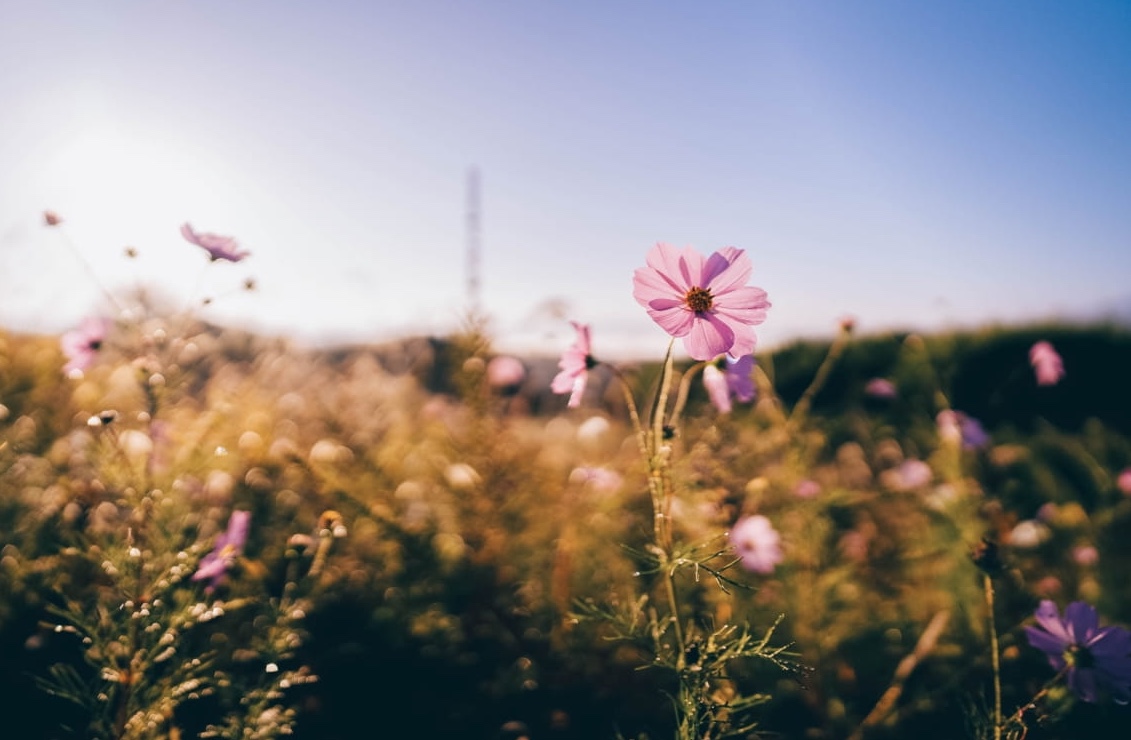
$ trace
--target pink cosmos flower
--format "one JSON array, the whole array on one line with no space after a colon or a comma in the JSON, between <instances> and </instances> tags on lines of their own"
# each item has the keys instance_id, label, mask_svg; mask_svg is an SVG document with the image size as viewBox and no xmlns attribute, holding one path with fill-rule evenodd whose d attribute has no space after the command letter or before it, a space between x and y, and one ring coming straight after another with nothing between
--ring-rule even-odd
<instances>
[{"instance_id":1,"label":"pink cosmos flower","mask_svg":"<svg viewBox=\"0 0 1131 740\"><path fill-rule=\"evenodd\" d=\"M84 371L89 368L102 347L111 325L110 320L99 318L87 317L77 329L64 333L60 339L61 348L68 361L64 367L64 372Z\"/></svg>"},{"instance_id":2,"label":"pink cosmos flower","mask_svg":"<svg viewBox=\"0 0 1131 740\"><path fill-rule=\"evenodd\" d=\"M1026 626L1024 630L1030 644L1045 653L1051 666L1058 671L1066 671L1067 685L1077 696L1087 702L1097 702L1104 693L1119 704L1127 704L1131 699L1131 633L1119 626L1099 627L1098 615L1094 607L1079 601L1068 604L1062 617L1055 603L1049 600L1042 600L1034 615L1039 627Z\"/></svg>"},{"instance_id":3,"label":"pink cosmos flower","mask_svg":"<svg viewBox=\"0 0 1131 740\"><path fill-rule=\"evenodd\" d=\"M181 234L188 241L204 249L209 255L211 261L223 260L237 263L246 257L250 256L250 252L240 250L235 237L224 236L208 233L196 233L188 222L181 226Z\"/></svg>"},{"instance_id":4,"label":"pink cosmos flower","mask_svg":"<svg viewBox=\"0 0 1131 740\"><path fill-rule=\"evenodd\" d=\"M1034 369L1038 385L1043 386L1055 385L1064 377L1065 373L1062 358L1048 341L1039 341L1032 346L1029 353L1030 362Z\"/></svg>"},{"instance_id":5,"label":"pink cosmos flower","mask_svg":"<svg viewBox=\"0 0 1131 740\"><path fill-rule=\"evenodd\" d=\"M235 510L231 513L226 531L218 536L212 551L202 559L196 571L190 578L194 581L208 581L207 590L213 590L221 583L227 572L242 553L247 539L251 513L246 511Z\"/></svg>"},{"instance_id":6,"label":"pink cosmos flower","mask_svg":"<svg viewBox=\"0 0 1131 740\"><path fill-rule=\"evenodd\" d=\"M599 363L591 355L590 327L586 324L571 322L576 331L576 340L563 354L559 362L560 371L551 382L551 391L557 394L571 393L568 405L571 409L579 406L586 387L589 371Z\"/></svg>"},{"instance_id":7,"label":"pink cosmos flower","mask_svg":"<svg viewBox=\"0 0 1131 740\"><path fill-rule=\"evenodd\" d=\"M770 304L765 291L760 288L745 285L752 273L752 264L741 249L726 247L705 258L689 246L682 250L663 243L656 245L648 254L646 267L637 269L633 275L634 297L647 311L653 320L671 336L683 339L685 348L694 360L708 360L725 353L736 359L753 353L757 341L753 327L763 322Z\"/></svg>"},{"instance_id":8,"label":"pink cosmos flower","mask_svg":"<svg viewBox=\"0 0 1131 740\"><path fill-rule=\"evenodd\" d=\"M746 569L763 574L772 573L776 565L785 559L780 544L780 536L766 516L754 515L739 520L729 533L730 541L737 551L743 565Z\"/></svg>"}]
</instances>

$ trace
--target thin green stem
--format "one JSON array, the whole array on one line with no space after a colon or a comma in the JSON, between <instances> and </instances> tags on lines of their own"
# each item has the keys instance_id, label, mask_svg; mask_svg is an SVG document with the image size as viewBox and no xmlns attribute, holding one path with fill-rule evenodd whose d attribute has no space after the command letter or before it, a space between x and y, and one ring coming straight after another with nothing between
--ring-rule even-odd
<instances>
[{"instance_id":1,"label":"thin green stem","mask_svg":"<svg viewBox=\"0 0 1131 740\"><path fill-rule=\"evenodd\" d=\"M846 347L851 336L851 332L846 329L842 329L830 346L828 353L819 367L811 383L806 389L790 414L788 421L790 426L795 429L803 423L808 414L815 396L823 388L834 366Z\"/></svg>"},{"instance_id":2,"label":"thin green stem","mask_svg":"<svg viewBox=\"0 0 1131 740\"><path fill-rule=\"evenodd\" d=\"M995 621L994 594L992 580L988 574L983 574L983 580L984 592L988 615L987 614L991 647L991 661L993 673L994 703L993 723L994 729L994 740L1001 740L1003 727L1002 716L1002 695L998 638Z\"/></svg>"},{"instance_id":3,"label":"thin green stem","mask_svg":"<svg viewBox=\"0 0 1131 740\"><path fill-rule=\"evenodd\" d=\"M681 378L674 407L671 416L669 423L670 427L674 428L678 427L680 417L686 405L690 391L690 383L696 373L704 369L709 363L705 361L694 364L686 370Z\"/></svg>"}]
</instances>

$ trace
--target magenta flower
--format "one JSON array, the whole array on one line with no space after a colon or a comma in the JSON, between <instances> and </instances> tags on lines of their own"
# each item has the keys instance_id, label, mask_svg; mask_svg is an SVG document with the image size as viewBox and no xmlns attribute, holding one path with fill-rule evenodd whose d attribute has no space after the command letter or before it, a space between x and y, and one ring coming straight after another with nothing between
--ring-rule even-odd
<instances>
[{"instance_id":1,"label":"magenta flower","mask_svg":"<svg viewBox=\"0 0 1131 740\"><path fill-rule=\"evenodd\" d=\"M1065 373L1062 358L1048 341L1039 341L1032 346L1029 353L1030 362L1034 369L1038 386L1044 386L1055 385L1064 377Z\"/></svg>"},{"instance_id":2,"label":"magenta flower","mask_svg":"<svg viewBox=\"0 0 1131 740\"><path fill-rule=\"evenodd\" d=\"M211 552L202 559L196 571L190 579L194 581L208 581L207 590L212 591L222 582L227 572L242 553L247 539L251 512L235 510L231 513L226 531L218 536Z\"/></svg>"},{"instance_id":3,"label":"magenta flower","mask_svg":"<svg viewBox=\"0 0 1131 740\"><path fill-rule=\"evenodd\" d=\"M102 348L111 325L110 320L99 318L87 317L77 329L64 333L60 340L61 348L68 361L64 367L64 372L84 371L90 367L98 353Z\"/></svg>"},{"instance_id":4,"label":"magenta flower","mask_svg":"<svg viewBox=\"0 0 1131 740\"><path fill-rule=\"evenodd\" d=\"M780 546L780 536L766 516L754 515L739 520L729 533L729 540L736 550L744 568L762 574L772 573L776 565L785 559Z\"/></svg>"},{"instance_id":5,"label":"magenta flower","mask_svg":"<svg viewBox=\"0 0 1131 740\"><path fill-rule=\"evenodd\" d=\"M741 249L726 247L705 258L689 246L681 250L661 242L648 253L646 267L637 269L633 275L634 297L647 311L653 320L671 336L683 339L685 348L694 360L708 360L725 353L736 359L753 353L757 341L753 327L763 322L770 304L765 291L760 288L745 285L752 273L752 265Z\"/></svg>"},{"instance_id":6,"label":"magenta flower","mask_svg":"<svg viewBox=\"0 0 1131 740\"><path fill-rule=\"evenodd\" d=\"M1110 696L1116 703L1127 704L1131 699L1131 633L1118 626L1099 628L1097 612L1092 606L1079 601L1068 604L1062 619L1055 603L1049 600L1042 600L1034 615L1040 627L1024 627L1030 645L1047 654L1051 666L1058 671L1066 671L1067 684L1078 697L1088 702L1097 702L1102 694Z\"/></svg>"},{"instance_id":7,"label":"magenta flower","mask_svg":"<svg viewBox=\"0 0 1131 740\"><path fill-rule=\"evenodd\" d=\"M732 409L732 399L747 403L753 400L755 395L755 386L751 375L754 365L753 355L745 355L735 360L728 357L724 357L724 369L720 370L716 363L711 363L704 368L703 375L704 386L712 403L721 414L728 414Z\"/></svg>"},{"instance_id":8,"label":"magenta flower","mask_svg":"<svg viewBox=\"0 0 1131 740\"><path fill-rule=\"evenodd\" d=\"M181 234L188 241L204 249L209 255L211 261L223 260L237 263L246 257L250 256L250 252L240 250L235 237L224 236L208 233L196 233L188 222L181 226Z\"/></svg>"},{"instance_id":9,"label":"magenta flower","mask_svg":"<svg viewBox=\"0 0 1131 740\"><path fill-rule=\"evenodd\" d=\"M571 393L568 404L571 409L579 406L587 384L588 372L598 364L591 354L590 327L588 325L571 322L576 331L576 340L563 354L559 362L560 371L551 382L551 391L557 394Z\"/></svg>"}]
</instances>

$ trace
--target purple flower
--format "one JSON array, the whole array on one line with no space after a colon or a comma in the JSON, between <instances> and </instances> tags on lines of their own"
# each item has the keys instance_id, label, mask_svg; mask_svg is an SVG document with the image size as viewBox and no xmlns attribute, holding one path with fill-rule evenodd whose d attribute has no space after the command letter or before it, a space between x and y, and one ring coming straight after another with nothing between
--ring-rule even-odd
<instances>
[{"instance_id":1,"label":"purple flower","mask_svg":"<svg viewBox=\"0 0 1131 740\"><path fill-rule=\"evenodd\" d=\"M1030 645L1046 653L1052 667L1059 671L1066 671L1068 685L1078 697L1088 702L1097 702L1102 694L1107 694L1117 703L1126 705L1131 698L1131 632L1117 626L1099 628L1097 612L1091 605L1077 601L1068 605L1062 618L1055 603L1049 600L1042 600L1034 615L1040 627L1024 627Z\"/></svg>"},{"instance_id":2,"label":"purple flower","mask_svg":"<svg viewBox=\"0 0 1131 740\"><path fill-rule=\"evenodd\" d=\"M1038 386L1044 386L1055 385L1064 377L1065 373L1062 359L1050 343L1046 341L1039 341L1032 346L1029 353L1030 362L1034 369Z\"/></svg>"},{"instance_id":3,"label":"purple flower","mask_svg":"<svg viewBox=\"0 0 1131 740\"><path fill-rule=\"evenodd\" d=\"M576 331L576 340L563 354L559 362L560 371L551 382L551 391L557 394L571 393L568 405L571 409L579 406L587 383L588 371L598 364L591 354L590 326L575 322L571 322Z\"/></svg>"},{"instance_id":4,"label":"purple flower","mask_svg":"<svg viewBox=\"0 0 1131 740\"><path fill-rule=\"evenodd\" d=\"M238 262L251 255L248 251L240 251L236 238L208 233L196 233L188 222L181 226L181 234L188 241L204 249L209 255L211 261L225 260L232 262Z\"/></svg>"},{"instance_id":5,"label":"purple flower","mask_svg":"<svg viewBox=\"0 0 1131 740\"><path fill-rule=\"evenodd\" d=\"M937 419L940 435L960 443L964 450L974 450L986 447L990 443L990 438L979 421L960 411L955 411L947 409L939 413Z\"/></svg>"},{"instance_id":6,"label":"purple flower","mask_svg":"<svg viewBox=\"0 0 1131 740\"><path fill-rule=\"evenodd\" d=\"M64 333L60 341L62 350L68 361L64 368L65 372L83 371L90 367L104 343L111 325L110 321L106 319L87 317L77 329Z\"/></svg>"},{"instance_id":7,"label":"purple flower","mask_svg":"<svg viewBox=\"0 0 1131 740\"><path fill-rule=\"evenodd\" d=\"M724 369L720 370L716 363L711 363L704 368L703 375L704 386L712 403L721 414L728 414L732 408L732 398L745 403L752 401L755 396L755 386L751 375L754 367L754 359L752 355L744 355L736 360L724 356Z\"/></svg>"},{"instance_id":8,"label":"purple flower","mask_svg":"<svg viewBox=\"0 0 1131 740\"><path fill-rule=\"evenodd\" d=\"M637 269L633 276L634 297L657 324L673 337L682 338L689 355L695 360L709 360L725 352L735 359L754 352L756 339L753 327L764 322L770 303L763 289L746 285L754 268L741 249L726 247L705 258L689 246L681 250L666 244L657 244L648 254L646 267Z\"/></svg>"},{"instance_id":9,"label":"purple flower","mask_svg":"<svg viewBox=\"0 0 1131 740\"><path fill-rule=\"evenodd\" d=\"M780 544L780 536L766 516L754 515L739 520L729 533L730 542L735 548L741 560L742 565L747 569L762 574L772 573L776 565L785 559Z\"/></svg>"},{"instance_id":10,"label":"purple flower","mask_svg":"<svg viewBox=\"0 0 1131 740\"><path fill-rule=\"evenodd\" d=\"M208 581L207 590L213 590L222 582L228 570L242 553L247 539L251 512L235 510L231 513L226 531L218 536L211 552L201 560L196 571L190 579L194 581Z\"/></svg>"}]
</instances>

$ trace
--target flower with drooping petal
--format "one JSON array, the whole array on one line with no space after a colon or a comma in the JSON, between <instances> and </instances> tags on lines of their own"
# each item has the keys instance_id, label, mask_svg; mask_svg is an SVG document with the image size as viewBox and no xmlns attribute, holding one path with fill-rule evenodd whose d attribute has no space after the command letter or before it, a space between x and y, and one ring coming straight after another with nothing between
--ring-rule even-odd
<instances>
[{"instance_id":1,"label":"flower with drooping petal","mask_svg":"<svg viewBox=\"0 0 1131 740\"><path fill-rule=\"evenodd\" d=\"M111 321L101 318L87 317L77 329L64 333L60 339L61 348L68 361L64 367L65 372L70 373L88 369L103 346L111 325Z\"/></svg>"},{"instance_id":2,"label":"flower with drooping petal","mask_svg":"<svg viewBox=\"0 0 1131 740\"><path fill-rule=\"evenodd\" d=\"M732 409L732 403L724 372L712 363L704 367L702 375L703 383L711 402L720 414L728 414Z\"/></svg>"},{"instance_id":3,"label":"flower with drooping petal","mask_svg":"<svg viewBox=\"0 0 1131 740\"><path fill-rule=\"evenodd\" d=\"M776 565L785 559L780 544L781 538L768 518L762 515L753 515L739 520L729 533L729 539L739 555L743 567L754 572L765 574L772 573Z\"/></svg>"},{"instance_id":4,"label":"flower with drooping petal","mask_svg":"<svg viewBox=\"0 0 1131 740\"><path fill-rule=\"evenodd\" d=\"M249 256L250 252L240 250L238 243L234 237L217 235L210 233L197 233L188 222L181 226L181 234L188 241L204 249L209 255L211 261L223 260L233 262L238 262Z\"/></svg>"},{"instance_id":5,"label":"flower with drooping petal","mask_svg":"<svg viewBox=\"0 0 1131 740\"><path fill-rule=\"evenodd\" d=\"M754 352L756 340L753 327L763 322L771 305L763 289L745 285L752 273L752 265L742 249L727 246L706 258L689 246L681 250L662 243L656 245L647 255L647 266L636 270L633 279L635 298L657 324L673 337L682 338L689 355L695 360L708 360L725 353L736 359Z\"/></svg>"},{"instance_id":6,"label":"flower with drooping petal","mask_svg":"<svg viewBox=\"0 0 1131 740\"><path fill-rule=\"evenodd\" d=\"M211 552L203 558L191 577L192 581L207 581L207 590L212 591L222 582L227 572L242 553L247 539L251 514L247 511L234 510L230 516L226 531L218 536Z\"/></svg>"},{"instance_id":7,"label":"flower with drooping petal","mask_svg":"<svg viewBox=\"0 0 1131 740\"><path fill-rule=\"evenodd\" d=\"M1032 346L1029 353L1030 362L1034 369L1036 376L1037 384L1041 386L1048 386L1057 384L1064 376L1065 372L1062 359L1052 345L1046 341L1039 341Z\"/></svg>"},{"instance_id":8,"label":"flower with drooping petal","mask_svg":"<svg viewBox=\"0 0 1131 740\"><path fill-rule=\"evenodd\" d=\"M732 399L747 403L754 399L755 389L751 375L754 365L753 355L744 355L736 360L725 356L723 360L724 366L721 370L716 363L708 364L703 371L703 380L704 386L712 403L721 414L728 414L732 409Z\"/></svg>"},{"instance_id":9,"label":"flower with drooping petal","mask_svg":"<svg viewBox=\"0 0 1131 740\"><path fill-rule=\"evenodd\" d=\"M1104 695L1110 696L1116 703L1127 704L1131 699L1131 632L1119 626L1099 627L1097 611L1092 606L1079 601L1068 604L1062 618L1055 603L1049 600L1042 600L1034 615L1040 627L1025 626L1025 630L1029 644L1047 654L1051 667L1059 671L1065 670L1068 687L1085 702L1097 702Z\"/></svg>"},{"instance_id":10,"label":"flower with drooping petal","mask_svg":"<svg viewBox=\"0 0 1131 740\"><path fill-rule=\"evenodd\" d=\"M598 364L591 353L590 327L586 324L571 322L576 332L575 342L564 352L559 362L560 371L551 382L551 391L557 394L570 393L568 405L571 409L579 406L587 384L588 372Z\"/></svg>"}]
</instances>

